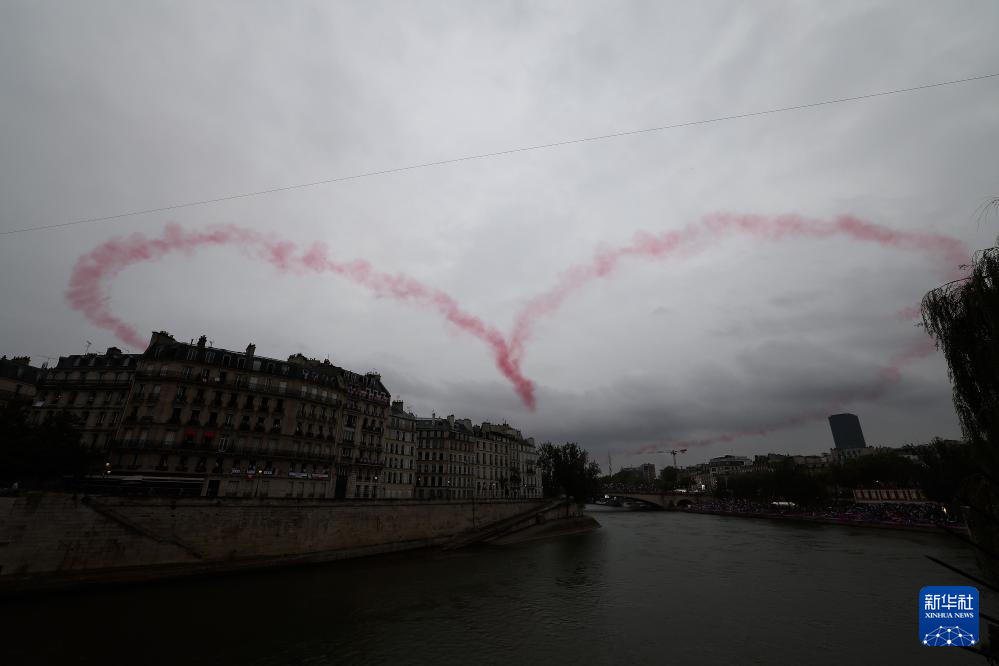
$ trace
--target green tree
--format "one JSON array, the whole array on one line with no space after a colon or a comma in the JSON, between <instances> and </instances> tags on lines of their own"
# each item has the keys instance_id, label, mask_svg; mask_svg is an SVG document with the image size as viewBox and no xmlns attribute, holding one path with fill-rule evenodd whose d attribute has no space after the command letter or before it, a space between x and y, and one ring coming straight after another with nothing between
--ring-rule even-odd
<instances>
[{"instance_id":1,"label":"green tree","mask_svg":"<svg viewBox=\"0 0 999 666\"><path fill-rule=\"evenodd\" d=\"M922 475L919 464L895 451L887 451L848 460L830 470L830 482L849 488L870 487L880 484L886 486L909 487L917 485Z\"/></svg>"},{"instance_id":2,"label":"green tree","mask_svg":"<svg viewBox=\"0 0 999 666\"><path fill-rule=\"evenodd\" d=\"M546 497L555 497L565 494L581 503L600 494L600 468L597 463L589 461L588 453L575 443L556 445L549 442L542 444L539 448L538 467L541 473L543 492Z\"/></svg>"},{"instance_id":3,"label":"green tree","mask_svg":"<svg viewBox=\"0 0 999 666\"><path fill-rule=\"evenodd\" d=\"M969 277L942 286L926 294L922 302L923 325L945 357L953 389L953 401L977 471L965 480L961 492L963 503L969 507L966 516L972 538L979 546L980 563L993 581L999 582L999 444L999 246L978 252L969 267ZM994 210L999 209L999 198L988 204Z\"/></svg>"},{"instance_id":4,"label":"green tree","mask_svg":"<svg viewBox=\"0 0 999 666\"><path fill-rule=\"evenodd\" d=\"M679 481L680 477L679 470L672 466L663 468L660 472L660 488L664 490L671 490L679 487Z\"/></svg>"},{"instance_id":5,"label":"green tree","mask_svg":"<svg viewBox=\"0 0 999 666\"><path fill-rule=\"evenodd\" d=\"M67 411L60 412L38 423L30 422L30 408L25 402L11 402L0 411L0 485L9 486L15 483L24 488L41 488L57 485L67 478L79 478L94 469L99 462L99 456L83 448L80 444L80 435L75 418Z\"/></svg>"},{"instance_id":6,"label":"green tree","mask_svg":"<svg viewBox=\"0 0 999 666\"><path fill-rule=\"evenodd\" d=\"M960 504L960 497L967 492L966 485L978 472L972 453L972 448L963 442L947 441L937 438L925 446L911 447L911 452L918 457L921 466L919 485L928 498L940 503L950 505L951 509L957 509Z\"/></svg>"}]
</instances>

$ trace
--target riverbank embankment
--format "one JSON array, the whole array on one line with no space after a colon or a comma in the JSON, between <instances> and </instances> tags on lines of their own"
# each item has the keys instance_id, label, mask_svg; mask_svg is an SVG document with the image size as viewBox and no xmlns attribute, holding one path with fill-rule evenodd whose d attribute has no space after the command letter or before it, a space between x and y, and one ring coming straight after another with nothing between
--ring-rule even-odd
<instances>
[{"instance_id":1,"label":"riverbank embankment","mask_svg":"<svg viewBox=\"0 0 999 666\"><path fill-rule=\"evenodd\" d=\"M0 497L0 592L146 580L323 562L399 551L470 544L501 536L513 538L523 530L529 534L579 528L575 520L584 516L581 507L567 501L533 500L450 501L406 500L335 501L286 498L187 498L87 496L50 492L35 492L12 497Z\"/></svg>"}]
</instances>

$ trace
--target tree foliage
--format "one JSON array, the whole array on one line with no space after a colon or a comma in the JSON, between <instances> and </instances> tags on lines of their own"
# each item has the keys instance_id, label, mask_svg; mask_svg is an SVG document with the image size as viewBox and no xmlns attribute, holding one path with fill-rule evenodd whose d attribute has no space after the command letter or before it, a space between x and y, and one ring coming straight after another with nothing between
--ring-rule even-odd
<instances>
[{"instance_id":1,"label":"tree foliage","mask_svg":"<svg viewBox=\"0 0 999 666\"><path fill-rule=\"evenodd\" d=\"M972 447L963 442L947 441L937 438L926 445L910 449L920 460L919 470L920 474L919 484L927 498L943 504L949 504L955 510L961 503L960 498L967 494L969 481L977 475L978 469L972 454Z\"/></svg>"},{"instance_id":2,"label":"tree foliage","mask_svg":"<svg viewBox=\"0 0 999 666\"><path fill-rule=\"evenodd\" d=\"M600 467L597 463L590 461L588 453L577 444L573 442L557 445L548 442L539 446L538 468L541 473L543 492L546 497L555 497L565 494L580 503L599 494Z\"/></svg>"},{"instance_id":3,"label":"tree foliage","mask_svg":"<svg viewBox=\"0 0 999 666\"><path fill-rule=\"evenodd\" d=\"M896 451L888 451L847 460L842 464L823 469L808 469L794 464L792 460L786 460L770 469L729 475L720 479L714 494L720 497L764 501L791 501L804 506L823 504L836 499L850 499L850 490L857 488L922 488L929 499L947 504L955 505L964 480L974 473L975 469L970 457L970 447L960 442L949 442L938 439L926 445L908 447L904 454Z\"/></svg>"},{"instance_id":4,"label":"tree foliage","mask_svg":"<svg viewBox=\"0 0 999 666\"><path fill-rule=\"evenodd\" d=\"M999 248L994 247L979 252L974 258L968 278L944 285L926 294L922 302L922 322L945 357L952 383L954 404L964 433L971 446L971 456L977 471L962 483L961 502L969 507L966 517L972 537L979 545L980 562L994 581L999 581L999 433ZM992 203L993 207L999 205L997 198Z\"/></svg>"},{"instance_id":5,"label":"tree foliage","mask_svg":"<svg viewBox=\"0 0 999 666\"><path fill-rule=\"evenodd\" d=\"M60 412L36 424L29 421L29 405L21 402L12 402L0 411L0 485L9 486L17 482L20 487L37 488L55 485L67 477L78 478L90 471L99 460L95 454L82 448L80 444L80 435L75 418L68 412Z\"/></svg>"},{"instance_id":6,"label":"tree foliage","mask_svg":"<svg viewBox=\"0 0 999 666\"><path fill-rule=\"evenodd\" d=\"M991 248L977 254L969 278L948 284L926 294L922 303L922 316L925 327L945 356L953 386L954 403L965 436L974 447L976 459L994 479L999 463L999 248Z\"/></svg>"},{"instance_id":7,"label":"tree foliage","mask_svg":"<svg viewBox=\"0 0 999 666\"><path fill-rule=\"evenodd\" d=\"M792 501L802 505L807 505L823 502L828 496L826 475L813 474L789 461L777 466L772 470L735 474L729 475L721 480L715 491L719 496L758 501Z\"/></svg>"}]
</instances>

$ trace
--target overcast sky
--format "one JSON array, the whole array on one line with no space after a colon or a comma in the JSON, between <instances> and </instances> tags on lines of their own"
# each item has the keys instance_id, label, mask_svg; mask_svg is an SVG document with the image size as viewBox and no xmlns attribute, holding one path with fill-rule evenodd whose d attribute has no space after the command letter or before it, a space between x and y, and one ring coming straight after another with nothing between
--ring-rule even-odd
<instances>
[{"instance_id":1,"label":"overcast sky","mask_svg":"<svg viewBox=\"0 0 999 666\"><path fill-rule=\"evenodd\" d=\"M999 2L476 2L4 2L0 14L0 231L60 223L469 155L965 78L999 71ZM522 359L524 373L537 383L537 409L528 410L495 367L488 347L424 308L379 297L341 278L280 274L229 248L207 249L129 268L111 284L112 310L144 332L165 329L185 340L205 334L219 347L239 349L254 341L258 354L282 358L299 351L359 371L378 369L391 392L418 412L509 422L541 440L579 441L603 464L667 463L668 456L628 452L733 431L756 430L860 396L840 406L859 415L869 444L894 445L959 434L944 363L938 353L904 367L898 381L875 400L865 399L885 362L926 335L892 313L914 304L943 277L927 256L834 239L763 243L735 235L683 260L632 262L574 295L556 315L540 321ZM993 243L998 220L978 220L975 209L997 194L998 78L887 97L427 168L245 199L45 231L0 236L0 353L51 357L122 344L68 306L64 293L76 258L105 240L135 231L158 236L171 221L191 230L232 223L306 245L322 240L335 260L367 259L378 269L411 276L453 295L467 310L506 332L527 300L598 249L627 245L637 232L679 229L717 211L830 219L846 213L894 229L952 235L976 249ZM726 453L819 452L833 446L826 421L815 420L768 435L691 448L683 465Z\"/></svg>"}]
</instances>

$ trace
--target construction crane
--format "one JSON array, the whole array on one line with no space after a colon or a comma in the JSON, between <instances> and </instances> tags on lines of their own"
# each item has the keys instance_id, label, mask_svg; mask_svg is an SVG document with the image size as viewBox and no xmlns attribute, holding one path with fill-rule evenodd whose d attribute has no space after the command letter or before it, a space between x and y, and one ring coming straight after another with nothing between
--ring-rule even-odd
<instances>
[{"instance_id":1,"label":"construction crane","mask_svg":"<svg viewBox=\"0 0 999 666\"><path fill-rule=\"evenodd\" d=\"M670 454L672 455L673 467L678 469L677 464L677 454L685 454L687 451L687 449L680 449L678 450L674 449L672 450L665 450L657 451L657 453Z\"/></svg>"}]
</instances>

